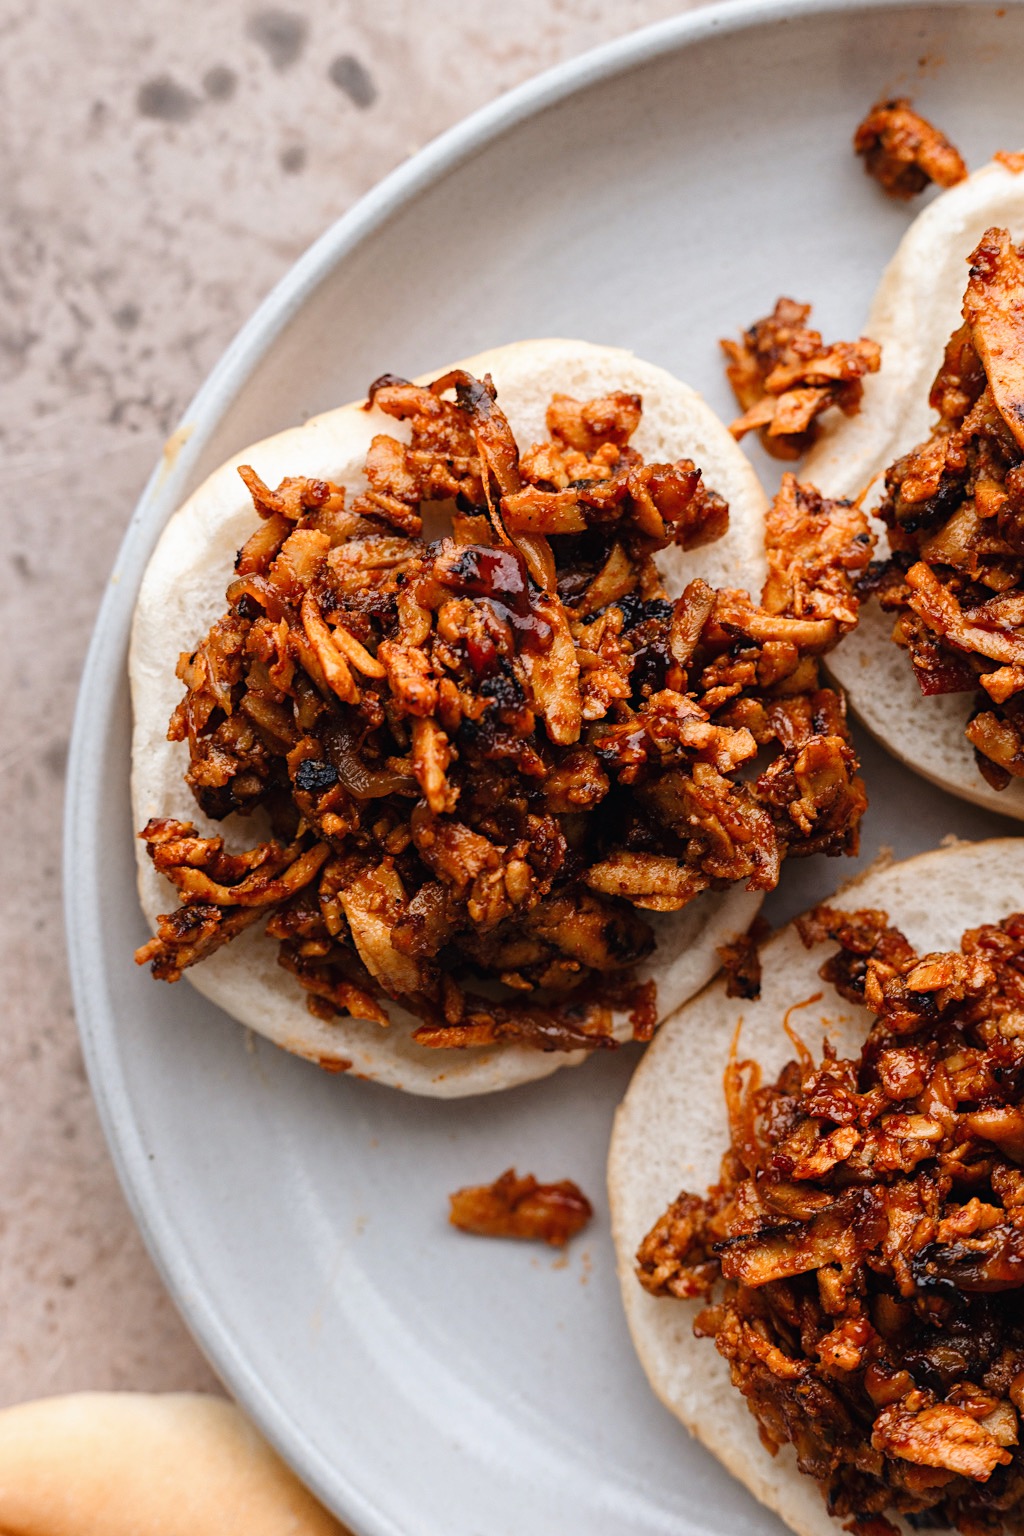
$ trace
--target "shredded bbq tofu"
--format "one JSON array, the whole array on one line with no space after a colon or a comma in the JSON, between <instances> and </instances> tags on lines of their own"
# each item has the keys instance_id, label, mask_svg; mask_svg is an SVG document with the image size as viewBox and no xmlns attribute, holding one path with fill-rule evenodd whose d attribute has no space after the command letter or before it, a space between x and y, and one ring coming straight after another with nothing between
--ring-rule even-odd
<instances>
[{"instance_id":1,"label":"shredded bbq tofu","mask_svg":"<svg viewBox=\"0 0 1024 1536\"><path fill-rule=\"evenodd\" d=\"M951 338L929 399L939 417L928 440L900 459L885 474L886 495L878 511L888 530L891 556L879 578L878 601L895 615L893 639L907 649L923 694L962 692L974 696L965 730L984 778L997 790L1024 774L1024 258L1005 230L989 229L973 254L961 328Z\"/></svg>"},{"instance_id":2,"label":"shredded bbq tofu","mask_svg":"<svg viewBox=\"0 0 1024 1536\"><path fill-rule=\"evenodd\" d=\"M762 601L694 579L675 603L668 600L652 556L671 543L689 548L723 534L729 510L690 460L648 465L628 443L642 416L640 397L621 393L586 402L555 395L546 417L550 438L521 455L489 381L455 372L426 389L386 376L370 393L385 414L410 424L411 441L377 434L366 459L368 490L353 499L326 481L290 478L273 491L243 468L258 518L227 589L227 609L177 669L185 689L168 734L188 747L187 781L202 812L215 819L261 811L273 835L237 856L184 821L154 820L139 834L181 902L136 957L169 982L260 919L317 1017L349 1014L386 1024L392 999L420 1020L414 1039L426 1047L477 1047L510 1040L552 1051L612 1045L613 1009L626 1010L637 1038L649 1039L658 1018L654 985L634 976L656 941L645 912L678 911L705 890L774 887L784 856L855 851L865 800L839 694L820 686L818 660L856 620L855 582L872 553L863 515L788 481L768 525L770 578ZM421 537L424 504L455 501L450 536L431 543Z\"/></svg>"},{"instance_id":3,"label":"shredded bbq tofu","mask_svg":"<svg viewBox=\"0 0 1024 1536\"><path fill-rule=\"evenodd\" d=\"M945 188L964 180L969 172L959 153L946 137L929 122L913 110L911 102L906 97L877 103L857 128L853 141L855 152L864 159L866 172L877 180L887 193L903 199L910 199L933 183Z\"/></svg>"},{"instance_id":4,"label":"shredded bbq tofu","mask_svg":"<svg viewBox=\"0 0 1024 1536\"><path fill-rule=\"evenodd\" d=\"M517 1176L514 1168L509 1168L490 1185L465 1187L449 1196L451 1224L464 1231L483 1236L538 1240L560 1248L587 1225L593 1214L591 1202L571 1179L542 1185L532 1174Z\"/></svg>"},{"instance_id":5,"label":"shredded bbq tofu","mask_svg":"<svg viewBox=\"0 0 1024 1536\"><path fill-rule=\"evenodd\" d=\"M730 943L719 948L717 953L721 961L726 985L726 995L731 998L756 999L760 995L762 975L760 946L771 934L772 928L760 915L755 918L748 931Z\"/></svg>"},{"instance_id":6,"label":"shredded bbq tofu","mask_svg":"<svg viewBox=\"0 0 1024 1536\"><path fill-rule=\"evenodd\" d=\"M863 1536L894 1530L885 1517L901 1515L917 1527L953 1527L970 1536L1019 1531L1024 1523L1024 1464L1017 1446L1024 1397L1024 914L967 932L958 951L920 956L880 910L845 913L822 906L799 924L805 945L832 940L840 947L819 973L842 997L866 1005L875 1016L859 1059L813 1059L804 1048L767 1087L753 1062L730 1060L725 1082L731 1137L718 1184L704 1197L682 1192L645 1238L637 1254L639 1280L653 1295L707 1300L694 1325L697 1336L714 1339L770 1450L791 1442L801 1470L819 1481L830 1511Z\"/></svg>"},{"instance_id":7,"label":"shredded bbq tofu","mask_svg":"<svg viewBox=\"0 0 1024 1536\"><path fill-rule=\"evenodd\" d=\"M807 452L818 436L818 416L834 406L850 417L860 410L865 374L877 372L881 358L880 346L867 338L825 345L821 333L807 326L812 307L780 297L772 314L753 323L738 343L724 338L720 344L728 360L726 374L743 413L729 428L737 439L756 429L764 448L777 459L793 460Z\"/></svg>"}]
</instances>

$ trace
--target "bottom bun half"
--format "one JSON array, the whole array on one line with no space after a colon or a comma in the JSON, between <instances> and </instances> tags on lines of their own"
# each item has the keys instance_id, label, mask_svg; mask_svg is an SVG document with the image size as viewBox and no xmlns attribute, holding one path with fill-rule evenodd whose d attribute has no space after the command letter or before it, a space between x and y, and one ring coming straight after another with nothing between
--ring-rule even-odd
<instances>
[{"instance_id":1,"label":"bottom bun half","mask_svg":"<svg viewBox=\"0 0 1024 1536\"><path fill-rule=\"evenodd\" d=\"M765 1082L772 1082L795 1052L782 1024L790 1009L790 1025L817 1058L827 1036L840 1056L859 1055L872 1015L841 998L817 973L826 955L818 948L807 950L791 924L762 947L762 995L750 1003L727 998L723 981L712 984L665 1025L644 1056L615 1118L608 1169L612 1224L622 1296L633 1343L653 1390L669 1410L759 1499L802 1536L837 1536L841 1524L829 1516L816 1482L798 1471L792 1446L786 1444L774 1458L761 1443L755 1419L711 1341L693 1336L693 1320L704 1303L652 1297L635 1276L635 1253L644 1236L682 1189L703 1195L718 1179L722 1157L730 1142L722 1078L738 1023L740 1057L758 1062ZM955 843L907 861L874 868L841 890L834 899L843 909L882 908L920 953L957 947L965 929L998 920L1024 907L1024 841L1011 838L979 843Z\"/></svg>"},{"instance_id":2,"label":"bottom bun half","mask_svg":"<svg viewBox=\"0 0 1024 1536\"><path fill-rule=\"evenodd\" d=\"M380 430L401 436L404 426L357 401L245 449L213 474L169 521L146 570L138 599L129 658L133 713L132 812L136 831L153 816L192 820L202 835L224 834L230 849L251 843L253 828L211 823L200 813L186 784L187 748L166 738L167 722L182 692L174 670L179 652L191 650L222 611L236 551L255 526L251 500L236 470L248 462L271 487L290 474L323 477L356 491L366 488L361 468L372 437ZM454 365L480 376L490 373L521 450L546 438L545 409L555 391L587 399L620 389L641 394L644 414L632 442L647 460L691 457L730 505L729 532L715 544L688 553L672 547L657 557L670 595L676 596L693 577L759 592L765 578L764 535L765 498L755 474L725 427L698 394L665 371L624 351L570 340L537 340L507 346ZM347 1017L327 1023L309 1014L301 988L277 963L277 946L254 927L187 973L188 982L227 1013L292 1053L326 1064L343 1064L353 1073L408 1092L452 1098L513 1087L585 1060L587 1052L550 1053L514 1044L458 1052L421 1048L410 1038L419 1021L390 1003L391 1027ZM659 1018L665 1019L704 986L719 967L717 948L748 928L762 895L732 889L701 895L678 914L652 914L658 947L639 975L657 982ZM150 924L176 904L176 896L136 842L140 900ZM617 1032L629 1038L624 1016Z\"/></svg>"}]
</instances>

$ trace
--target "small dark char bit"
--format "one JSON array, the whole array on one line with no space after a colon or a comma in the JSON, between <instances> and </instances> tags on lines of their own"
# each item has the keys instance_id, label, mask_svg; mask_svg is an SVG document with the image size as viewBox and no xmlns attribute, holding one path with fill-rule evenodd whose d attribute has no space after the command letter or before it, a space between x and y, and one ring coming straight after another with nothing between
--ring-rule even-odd
<instances>
[{"instance_id":1,"label":"small dark char bit","mask_svg":"<svg viewBox=\"0 0 1024 1536\"><path fill-rule=\"evenodd\" d=\"M251 621L259 618L263 611L259 604L244 591L237 599L233 606L235 614L242 620Z\"/></svg>"},{"instance_id":2,"label":"small dark char bit","mask_svg":"<svg viewBox=\"0 0 1024 1536\"><path fill-rule=\"evenodd\" d=\"M466 1187L450 1195L450 1223L463 1231L482 1236L536 1240L560 1248L587 1225L593 1215L592 1204L571 1179L543 1185L530 1173L519 1177L511 1167L489 1185Z\"/></svg>"},{"instance_id":3,"label":"small dark char bit","mask_svg":"<svg viewBox=\"0 0 1024 1536\"><path fill-rule=\"evenodd\" d=\"M960 154L947 138L926 119L914 111L909 98L898 98L877 102L857 128L853 140L855 152L864 159L865 169L890 195L906 200L918 195L931 183L948 188L966 178L968 170Z\"/></svg>"},{"instance_id":4,"label":"small dark char bit","mask_svg":"<svg viewBox=\"0 0 1024 1536\"><path fill-rule=\"evenodd\" d=\"M338 771L331 763L310 758L302 761L297 768L294 779L295 786L300 791L317 794L323 793L335 786L339 779Z\"/></svg>"},{"instance_id":5,"label":"small dark char bit","mask_svg":"<svg viewBox=\"0 0 1024 1536\"><path fill-rule=\"evenodd\" d=\"M650 618L657 621L668 619L672 616L672 604L666 600L656 598L645 601L638 594L630 593L617 599L617 604L623 616L623 630L630 631Z\"/></svg>"},{"instance_id":6,"label":"small dark char bit","mask_svg":"<svg viewBox=\"0 0 1024 1536\"><path fill-rule=\"evenodd\" d=\"M637 1252L637 1279L654 1296L705 1301L693 1324L697 1337L714 1340L772 1453L791 1442L801 1471L816 1479L830 1512L855 1536L895 1536L897 1516L912 1526L989 1536L1020 1532L1024 1518L1024 1467L1018 1446L1024 1382L1024 913L967 931L957 950L920 955L881 909L847 912L821 906L796 924L804 946L838 945L817 974L838 992L822 1002L826 1014L843 999L865 1007L872 1019L858 1057L841 1058L826 1046L820 1061L792 1035L797 1057L766 1085L755 1062L730 1058L724 1079L730 1145L724 1148L720 1182L704 1196L682 1191L647 1234Z\"/></svg>"},{"instance_id":7,"label":"small dark char bit","mask_svg":"<svg viewBox=\"0 0 1024 1536\"><path fill-rule=\"evenodd\" d=\"M481 696L490 700L499 709L519 710L526 703L524 691L507 659L499 658L497 662L498 670L482 680L479 689Z\"/></svg>"}]
</instances>

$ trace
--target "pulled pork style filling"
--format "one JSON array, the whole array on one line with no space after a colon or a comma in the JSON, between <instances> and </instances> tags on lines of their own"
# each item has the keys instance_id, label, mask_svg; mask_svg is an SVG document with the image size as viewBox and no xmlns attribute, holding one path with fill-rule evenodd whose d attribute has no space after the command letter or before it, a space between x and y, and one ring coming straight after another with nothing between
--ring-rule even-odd
<instances>
[{"instance_id":1,"label":"pulled pork style filling","mask_svg":"<svg viewBox=\"0 0 1024 1536\"><path fill-rule=\"evenodd\" d=\"M994 789L1004 789L1012 777L1024 777L1024 258L1004 229L989 229L973 254L961 328L951 338L929 398L939 418L929 439L889 468L879 514L888 529L891 556L880 577L879 601L896 616L893 639L907 649L923 694L962 692L976 695L966 731L981 774Z\"/></svg>"},{"instance_id":2,"label":"pulled pork style filling","mask_svg":"<svg viewBox=\"0 0 1024 1536\"><path fill-rule=\"evenodd\" d=\"M965 933L959 951L920 956L880 910L843 913L823 906L799 924L805 944L836 940L840 950L820 969L823 980L876 1015L858 1060L813 1059L803 1047L771 1086L762 1086L756 1064L731 1060L725 1078L732 1143L722 1163L721 1181L705 1198L681 1193L638 1250L639 1279L654 1295L710 1299L695 1321L696 1335L714 1339L770 1450L791 1442L801 1470L819 1481L830 1511L860 1536L897 1536L887 1515L906 1516L915 1527L955 1527L968 1536L992 1536L1024 1526L1024 1468L1018 1448L1019 1412L1024 1410L1024 1138L1024 914Z\"/></svg>"},{"instance_id":3,"label":"pulled pork style filling","mask_svg":"<svg viewBox=\"0 0 1024 1536\"><path fill-rule=\"evenodd\" d=\"M637 984L633 969L655 946L645 911L678 911L702 892L744 881L751 890L773 888L784 856L854 851L865 801L838 693L819 687L818 660L857 619L853 585L872 553L865 517L852 505L827 502L789 477L768 518L770 573L761 601L693 579L677 602L669 602L652 555L671 544L691 549L724 533L729 509L689 460L648 465L628 443L641 419L641 398L623 393L585 402L555 395L546 414L550 439L521 455L489 381L454 372L424 388L387 376L371 387L370 401L411 429L409 442L379 433L366 458L367 491L353 497L323 480L289 479L273 491L243 467L259 522L237 559L224 614L177 670L186 690L167 734L188 746L187 780L203 813L215 819L263 810L274 836L237 855L187 822L152 820L140 835L182 902L135 957L168 981L262 919L315 1014L388 1021L387 999L401 1003L421 1021L413 1037L424 1046L476 1046L512 1039L550 1051L611 1044L612 1008L631 1010L634 1034L647 1039L657 1019L653 983ZM425 540L422 514L433 501L451 516L449 537Z\"/></svg>"}]
</instances>

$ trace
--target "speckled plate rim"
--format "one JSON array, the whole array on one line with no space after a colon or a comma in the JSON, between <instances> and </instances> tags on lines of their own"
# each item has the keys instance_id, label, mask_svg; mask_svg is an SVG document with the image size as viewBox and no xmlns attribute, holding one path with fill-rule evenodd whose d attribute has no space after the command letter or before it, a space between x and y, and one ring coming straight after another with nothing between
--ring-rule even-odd
<instances>
[{"instance_id":1,"label":"speckled plate rim","mask_svg":"<svg viewBox=\"0 0 1024 1536\"><path fill-rule=\"evenodd\" d=\"M399 208L506 132L575 93L712 37L830 14L939 9L928 0L726 0L643 28L556 66L497 99L448 130L393 171L315 241L274 288L233 340L189 405L145 487L129 523L103 597L82 674L70 745L64 831L64 912L74 1006L90 1083L112 1157L136 1224L162 1278L192 1334L225 1385L298 1475L321 1497L330 1485L332 1507L361 1536L410 1536L376 1506L351 1475L328 1463L310 1444L264 1386L211 1302L160 1199L117 1049L100 963L102 919L102 825L98 816L103 746L121 690L135 595L149 556L195 465L230 406L280 333L327 276ZM988 0L965 0L983 10ZM1024 0L1003 0L1016 9Z\"/></svg>"}]
</instances>

